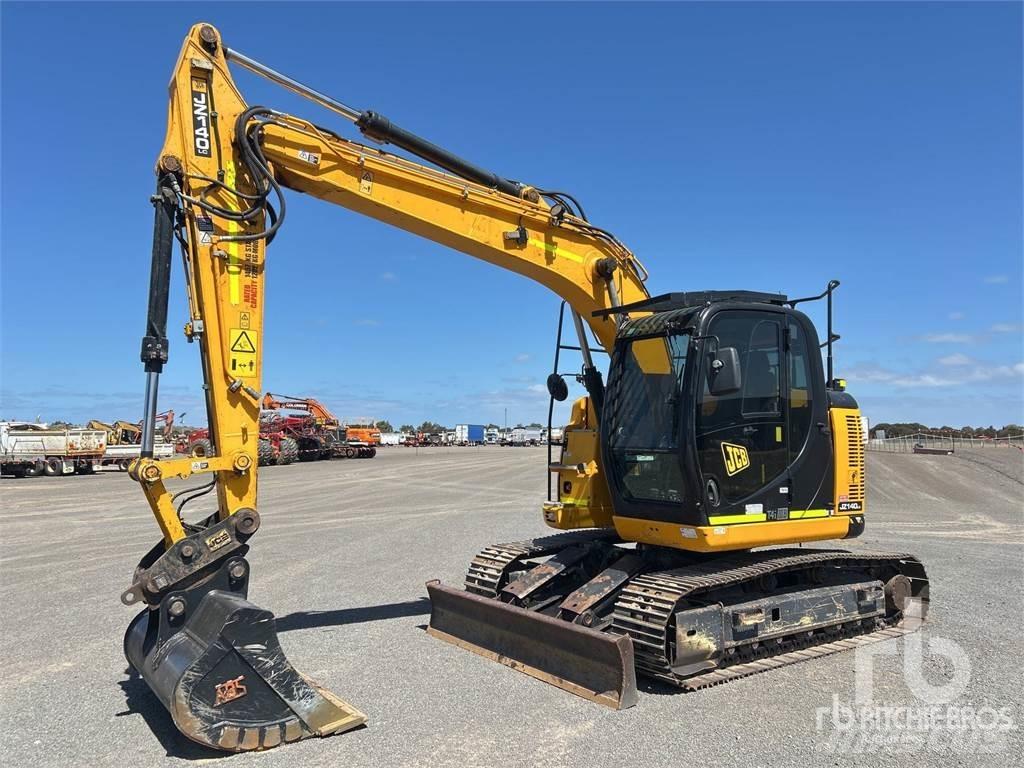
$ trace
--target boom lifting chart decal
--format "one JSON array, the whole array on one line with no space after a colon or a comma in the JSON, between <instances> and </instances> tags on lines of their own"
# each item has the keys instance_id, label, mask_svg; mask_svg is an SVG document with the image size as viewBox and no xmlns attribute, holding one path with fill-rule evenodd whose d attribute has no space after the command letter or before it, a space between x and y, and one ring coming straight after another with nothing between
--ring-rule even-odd
<instances>
[{"instance_id":1,"label":"boom lifting chart decal","mask_svg":"<svg viewBox=\"0 0 1024 768\"><path fill-rule=\"evenodd\" d=\"M252 330L237 328L231 328L229 338L229 374L239 377L255 378L257 374L257 365L256 361L258 346L258 333Z\"/></svg>"}]
</instances>

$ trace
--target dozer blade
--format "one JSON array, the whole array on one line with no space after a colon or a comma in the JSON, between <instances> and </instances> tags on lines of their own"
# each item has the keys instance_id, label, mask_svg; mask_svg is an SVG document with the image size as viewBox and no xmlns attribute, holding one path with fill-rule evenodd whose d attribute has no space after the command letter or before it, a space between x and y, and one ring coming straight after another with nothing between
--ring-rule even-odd
<instances>
[{"instance_id":1,"label":"dozer blade","mask_svg":"<svg viewBox=\"0 0 1024 768\"><path fill-rule=\"evenodd\" d=\"M615 709L623 709L636 705L637 699L632 640L622 635L605 633L502 602L445 586L435 580L426 584L431 603L431 617L427 631L432 635L585 698Z\"/></svg>"},{"instance_id":2,"label":"dozer blade","mask_svg":"<svg viewBox=\"0 0 1024 768\"><path fill-rule=\"evenodd\" d=\"M159 607L144 611L132 621L125 637L125 656L169 711L177 728L192 740L221 750L240 751L266 749L311 736L325 736L354 728L366 722L365 715L323 689L314 686L291 666L279 644L273 614L228 591L207 591L194 611L175 629L173 597L163 600Z\"/></svg>"}]
</instances>

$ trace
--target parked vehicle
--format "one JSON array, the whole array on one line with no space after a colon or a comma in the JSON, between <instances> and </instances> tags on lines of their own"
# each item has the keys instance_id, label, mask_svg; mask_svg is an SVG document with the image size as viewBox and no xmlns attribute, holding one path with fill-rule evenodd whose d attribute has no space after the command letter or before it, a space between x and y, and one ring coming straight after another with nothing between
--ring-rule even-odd
<instances>
[{"instance_id":1,"label":"parked vehicle","mask_svg":"<svg viewBox=\"0 0 1024 768\"><path fill-rule=\"evenodd\" d=\"M74 429L49 429L47 425L24 422L0 422L0 473L23 477L43 475L51 476L93 473L100 464L105 451L107 434L106 430Z\"/></svg>"},{"instance_id":2,"label":"parked vehicle","mask_svg":"<svg viewBox=\"0 0 1024 768\"><path fill-rule=\"evenodd\" d=\"M122 471L127 471L132 461L141 455L141 444L124 443L126 444L107 444L100 463L101 467L116 468ZM175 453L175 446L173 442L168 442L161 436L156 436L154 447L154 459L168 459L173 457Z\"/></svg>"},{"instance_id":3,"label":"parked vehicle","mask_svg":"<svg viewBox=\"0 0 1024 768\"><path fill-rule=\"evenodd\" d=\"M549 435L547 428L542 428L540 432L540 441L543 445L549 443L555 445L559 445L562 443L563 433L563 429L558 427L552 427Z\"/></svg>"},{"instance_id":4,"label":"parked vehicle","mask_svg":"<svg viewBox=\"0 0 1024 768\"><path fill-rule=\"evenodd\" d=\"M402 445L406 435L396 432L380 432L380 446L395 446Z\"/></svg>"},{"instance_id":5,"label":"parked vehicle","mask_svg":"<svg viewBox=\"0 0 1024 768\"><path fill-rule=\"evenodd\" d=\"M444 435L441 433L425 433L421 432L416 435L415 445L423 447L432 447L441 446L444 441Z\"/></svg>"},{"instance_id":6,"label":"parked vehicle","mask_svg":"<svg viewBox=\"0 0 1024 768\"><path fill-rule=\"evenodd\" d=\"M294 413L282 417L280 424L284 433L297 442L299 460L339 458L373 458L376 454L376 447L380 441L380 431L373 425L355 423L345 426L321 403L315 399L280 395L268 392L261 403L264 411L290 411Z\"/></svg>"},{"instance_id":7,"label":"parked vehicle","mask_svg":"<svg viewBox=\"0 0 1024 768\"><path fill-rule=\"evenodd\" d=\"M480 445L484 443L485 439L485 429L484 425L463 424L457 424L455 428L455 434L454 441L456 445L465 446Z\"/></svg>"},{"instance_id":8,"label":"parked vehicle","mask_svg":"<svg viewBox=\"0 0 1024 768\"><path fill-rule=\"evenodd\" d=\"M511 444L517 446L535 446L541 444L541 430L537 428L517 427L512 430L512 437Z\"/></svg>"},{"instance_id":9,"label":"parked vehicle","mask_svg":"<svg viewBox=\"0 0 1024 768\"><path fill-rule=\"evenodd\" d=\"M499 442L500 430L496 428L489 428L485 430L485 443L489 445L497 445Z\"/></svg>"}]
</instances>

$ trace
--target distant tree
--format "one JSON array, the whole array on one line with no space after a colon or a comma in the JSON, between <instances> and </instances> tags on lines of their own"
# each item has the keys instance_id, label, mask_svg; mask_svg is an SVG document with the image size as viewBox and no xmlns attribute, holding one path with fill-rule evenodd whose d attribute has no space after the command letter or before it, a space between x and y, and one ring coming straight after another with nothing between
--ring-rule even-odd
<instances>
[{"instance_id":1,"label":"distant tree","mask_svg":"<svg viewBox=\"0 0 1024 768\"><path fill-rule=\"evenodd\" d=\"M382 432L395 432L393 425L388 421L386 420L376 421L375 427Z\"/></svg>"},{"instance_id":2,"label":"distant tree","mask_svg":"<svg viewBox=\"0 0 1024 768\"><path fill-rule=\"evenodd\" d=\"M405 433L412 433L416 431L415 426L408 424L403 424L399 429L400 432Z\"/></svg>"},{"instance_id":3,"label":"distant tree","mask_svg":"<svg viewBox=\"0 0 1024 768\"><path fill-rule=\"evenodd\" d=\"M543 426L541 423L533 422L528 425L529 428L542 428Z\"/></svg>"},{"instance_id":4,"label":"distant tree","mask_svg":"<svg viewBox=\"0 0 1024 768\"><path fill-rule=\"evenodd\" d=\"M492 423L490 423L486 425L487 430L488 429L500 429L499 425Z\"/></svg>"},{"instance_id":5,"label":"distant tree","mask_svg":"<svg viewBox=\"0 0 1024 768\"><path fill-rule=\"evenodd\" d=\"M447 431L446 427L434 422L428 421L424 421L416 431L424 433L435 433Z\"/></svg>"}]
</instances>

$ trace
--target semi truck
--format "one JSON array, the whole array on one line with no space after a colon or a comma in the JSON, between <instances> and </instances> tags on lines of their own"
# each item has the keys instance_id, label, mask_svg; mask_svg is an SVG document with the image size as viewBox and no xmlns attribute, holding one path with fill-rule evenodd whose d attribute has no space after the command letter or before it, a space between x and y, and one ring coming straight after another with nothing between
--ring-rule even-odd
<instances>
[{"instance_id":1,"label":"semi truck","mask_svg":"<svg viewBox=\"0 0 1024 768\"><path fill-rule=\"evenodd\" d=\"M100 464L106 449L107 432L103 430L81 429L49 429L46 424L23 422L1 422L0 427L0 473L17 477L52 476L93 473Z\"/></svg>"},{"instance_id":2,"label":"semi truck","mask_svg":"<svg viewBox=\"0 0 1024 768\"><path fill-rule=\"evenodd\" d=\"M485 441L485 429L484 425L469 424L457 424L455 428L455 436L454 441L456 445L465 446L482 445Z\"/></svg>"}]
</instances>

